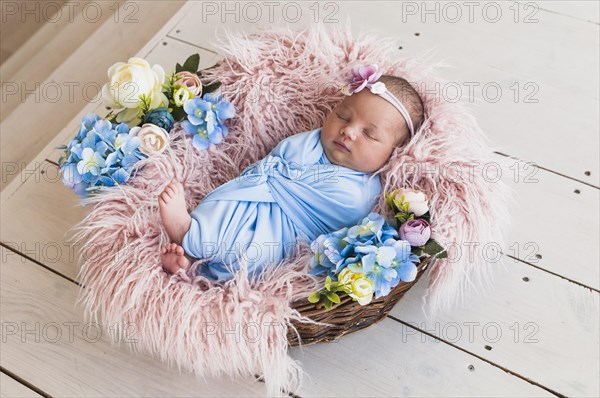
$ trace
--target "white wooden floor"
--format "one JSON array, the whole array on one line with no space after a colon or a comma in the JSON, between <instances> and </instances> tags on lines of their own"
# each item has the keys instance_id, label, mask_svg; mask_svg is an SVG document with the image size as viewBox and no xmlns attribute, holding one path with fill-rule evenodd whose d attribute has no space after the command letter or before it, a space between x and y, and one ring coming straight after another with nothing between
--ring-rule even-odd
<instances>
[{"instance_id":1,"label":"white wooden floor","mask_svg":"<svg viewBox=\"0 0 600 398\"><path fill-rule=\"evenodd\" d=\"M424 11L436 9L435 2L333 2L316 4L312 2L277 3L273 11L274 24L281 25L295 17L295 5L301 6L301 18L290 26L299 28L311 23L343 23L349 15L354 30L369 29L397 38L399 55L412 56L434 48L434 60L444 60L451 66L441 73L462 89L463 100L469 101L469 86L474 87L471 109L496 146L498 160L511 158L512 165L503 169L503 177L517 192L510 246L504 249L509 256L507 271L498 270L494 291L473 294L469 302L429 322L420 311L420 298L428 279L423 278L380 324L336 342L290 350L310 376L298 396L336 396L600 396L599 231L600 178L599 159L599 9L597 1L511 3L476 3L469 23L469 7L458 1L453 9L438 2L440 21ZM150 357L131 355L125 344L116 349L76 307L74 242L66 242L63 234L85 214L76 197L57 179L55 146L73 136L79 117L66 126L27 168L28 172L2 189L1 344L1 396L264 396L264 386L251 378L238 380L214 379L206 383L189 374L180 374ZM249 32L270 24L268 7L263 3L188 2L138 55L169 68L193 52L200 52L203 66L210 66L219 58L213 47L214 29L224 25ZM100 104L89 104L79 115L95 109L102 113ZM501 17L494 24L495 6L501 7ZM456 17L456 6L462 15L457 23L447 21ZM500 86L502 95L492 100Z\"/></svg>"}]
</instances>

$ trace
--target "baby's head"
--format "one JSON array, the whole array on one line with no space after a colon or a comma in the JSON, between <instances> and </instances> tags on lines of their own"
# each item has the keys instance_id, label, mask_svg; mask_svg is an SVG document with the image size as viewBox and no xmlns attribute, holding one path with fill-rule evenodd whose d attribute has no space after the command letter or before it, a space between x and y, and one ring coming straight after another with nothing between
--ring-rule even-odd
<instances>
[{"instance_id":1,"label":"baby's head","mask_svg":"<svg viewBox=\"0 0 600 398\"><path fill-rule=\"evenodd\" d=\"M374 172L384 166L396 147L403 146L410 140L411 136L408 126L401 113L389 102L377 94L372 93L369 89L364 89L358 92L346 97L328 116L322 128L321 135L321 142L327 157L332 163L363 172ZM384 83L387 88L404 106L409 113L415 132L424 121L424 106L419 95L409 82L402 78L383 74L377 81Z\"/></svg>"}]
</instances>

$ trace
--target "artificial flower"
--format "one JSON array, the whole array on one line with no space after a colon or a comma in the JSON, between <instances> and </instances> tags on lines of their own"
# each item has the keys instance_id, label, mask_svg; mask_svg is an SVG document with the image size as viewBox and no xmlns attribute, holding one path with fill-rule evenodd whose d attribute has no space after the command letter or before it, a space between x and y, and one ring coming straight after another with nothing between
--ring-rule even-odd
<instances>
[{"instance_id":1,"label":"artificial flower","mask_svg":"<svg viewBox=\"0 0 600 398\"><path fill-rule=\"evenodd\" d=\"M420 219L413 220L409 220L402 224L400 228L400 238L409 242L411 246L421 246L425 245L431 236L431 230L430 226L426 220Z\"/></svg>"},{"instance_id":2,"label":"artificial flower","mask_svg":"<svg viewBox=\"0 0 600 398\"><path fill-rule=\"evenodd\" d=\"M416 190L403 188L396 191L396 195L394 199L394 202L398 208L414 214L415 217L419 217L428 212L429 208L428 201L426 196L423 192Z\"/></svg>"},{"instance_id":3,"label":"artificial flower","mask_svg":"<svg viewBox=\"0 0 600 398\"><path fill-rule=\"evenodd\" d=\"M141 152L149 156L155 156L163 152L169 144L169 136L166 130L154 124L147 123L139 127L134 127L130 132L130 136L135 137L139 137L141 143L139 148Z\"/></svg>"},{"instance_id":4,"label":"artificial flower","mask_svg":"<svg viewBox=\"0 0 600 398\"><path fill-rule=\"evenodd\" d=\"M146 124L146 123L153 124L167 131L167 132L171 130L175 122L173 117L169 111L167 107L161 107L152 110L145 115L143 119L143 123Z\"/></svg>"},{"instance_id":5,"label":"artificial flower","mask_svg":"<svg viewBox=\"0 0 600 398\"><path fill-rule=\"evenodd\" d=\"M136 126L135 122L140 118L144 109L149 110L168 105L168 99L162 91L165 80L165 72L160 65L151 66L147 61L141 58L131 57L127 63L119 62L112 65L108 71L109 82L102 87L102 98L108 107L116 109L125 108L118 117L117 121L126 123L131 127Z\"/></svg>"},{"instance_id":6,"label":"artificial flower","mask_svg":"<svg viewBox=\"0 0 600 398\"><path fill-rule=\"evenodd\" d=\"M173 84L174 87L183 87L187 89L191 93L192 97L201 96L202 92L202 84L198 74L187 71L182 71L175 74L174 76L176 80Z\"/></svg>"}]
</instances>

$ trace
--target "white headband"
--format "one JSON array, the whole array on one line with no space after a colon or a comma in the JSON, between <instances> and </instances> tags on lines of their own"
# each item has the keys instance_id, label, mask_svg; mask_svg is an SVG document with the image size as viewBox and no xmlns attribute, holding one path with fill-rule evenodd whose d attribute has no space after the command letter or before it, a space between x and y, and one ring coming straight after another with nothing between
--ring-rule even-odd
<instances>
[{"instance_id":1,"label":"white headband","mask_svg":"<svg viewBox=\"0 0 600 398\"><path fill-rule=\"evenodd\" d=\"M378 82L377 80L383 74L378 71L377 63L372 65L356 66L352 70L352 75L348 80L347 84L343 85L341 89L344 94L349 96L360 91L366 87L373 93L378 95L393 105L401 114L405 120L412 138L414 135L414 129L412 121L407 110L397 97L389 91L383 82Z\"/></svg>"}]
</instances>

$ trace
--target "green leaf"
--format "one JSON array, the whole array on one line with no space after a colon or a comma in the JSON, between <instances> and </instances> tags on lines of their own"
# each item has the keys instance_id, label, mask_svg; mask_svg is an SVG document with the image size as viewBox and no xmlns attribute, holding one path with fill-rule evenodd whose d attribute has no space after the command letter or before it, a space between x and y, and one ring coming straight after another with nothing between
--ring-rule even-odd
<instances>
[{"instance_id":1,"label":"green leaf","mask_svg":"<svg viewBox=\"0 0 600 398\"><path fill-rule=\"evenodd\" d=\"M330 277L328 275L325 280L325 288L328 290L330 290L331 283L332 281Z\"/></svg>"},{"instance_id":2,"label":"green leaf","mask_svg":"<svg viewBox=\"0 0 600 398\"><path fill-rule=\"evenodd\" d=\"M200 55L197 53L190 55L184 63L182 69L184 71L188 71L192 73L196 73L198 70Z\"/></svg>"},{"instance_id":3,"label":"green leaf","mask_svg":"<svg viewBox=\"0 0 600 398\"><path fill-rule=\"evenodd\" d=\"M440 245L433 239L430 239L425 245L421 247L423 249L424 253L428 254L432 256L436 255L441 252L445 249Z\"/></svg>"},{"instance_id":4,"label":"green leaf","mask_svg":"<svg viewBox=\"0 0 600 398\"><path fill-rule=\"evenodd\" d=\"M321 300L320 299L321 296L319 292L314 292L308 297L308 301L312 303L317 303Z\"/></svg>"},{"instance_id":5,"label":"green leaf","mask_svg":"<svg viewBox=\"0 0 600 398\"><path fill-rule=\"evenodd\" d=\"M340 298L337 294L333 292L330 292L326 295L329 300L334 303L340 303Z\"/></svg>"},{"instance_id":6,"label":"green leaf","mask_svg":"<svg viewBox=\"0 0 600 398\"><path fill-rule=\"evenodd\" d=\"M395 214L398 210L395 205L394 200L395 196L397 192L395 189L391 194L386 193L386 200L388 204L392 209Z\"/></svg>"},{"instance_id":7,"label":"green leaf","mask_svg":"<svg viewBox=\"0 0 600 398\"><path fill-rule=\"evenodd\" d=\"M203 85L202 93L205 94L213 92L218 89L221 85L222 83L218 81L215 82L208 85Z\"/></svg>"},{"instance_id":8,"label":"green leaf","mask_svg":"<svg viewBox=\"0 0 600 398\"><path fill-rule=\"evenodd\" d=\"M436 257L437 258L441 259L449 257L448 256L448 254L446 250L445 250L442 252L437 254Z\"/></svg>"},{"instance_id":9,"label":"green leaf","mask_svg":"<svg viewBox=\"0 0 600 398\"><path fill-rule=\"evenodd\" d=\"M175 121L180 121L186 117L188 115L187 114L182 107L173 106L172 111L172 115Z\"/></svg>"},{"instance_id":10,"label":"green leaf","mask_svg":"<svg viewBox=\"0 0 600 398\"><path fill-rule=\"evenodd\" d=\"M178 63L177 62L175 69L175 73L177 73L183 70L183 67Z\"/></svg>"},{"instance_id":11,"label":"green leaf","mask_svg":"<svg viewBox=\"0 0 600 398\"><path fill-rule=\"evenodd\" d=\"M324 307L328 310L331 310L332 306L332 302L328 299L326 298L323 303Z\"/></svg>"}]
</instances>

